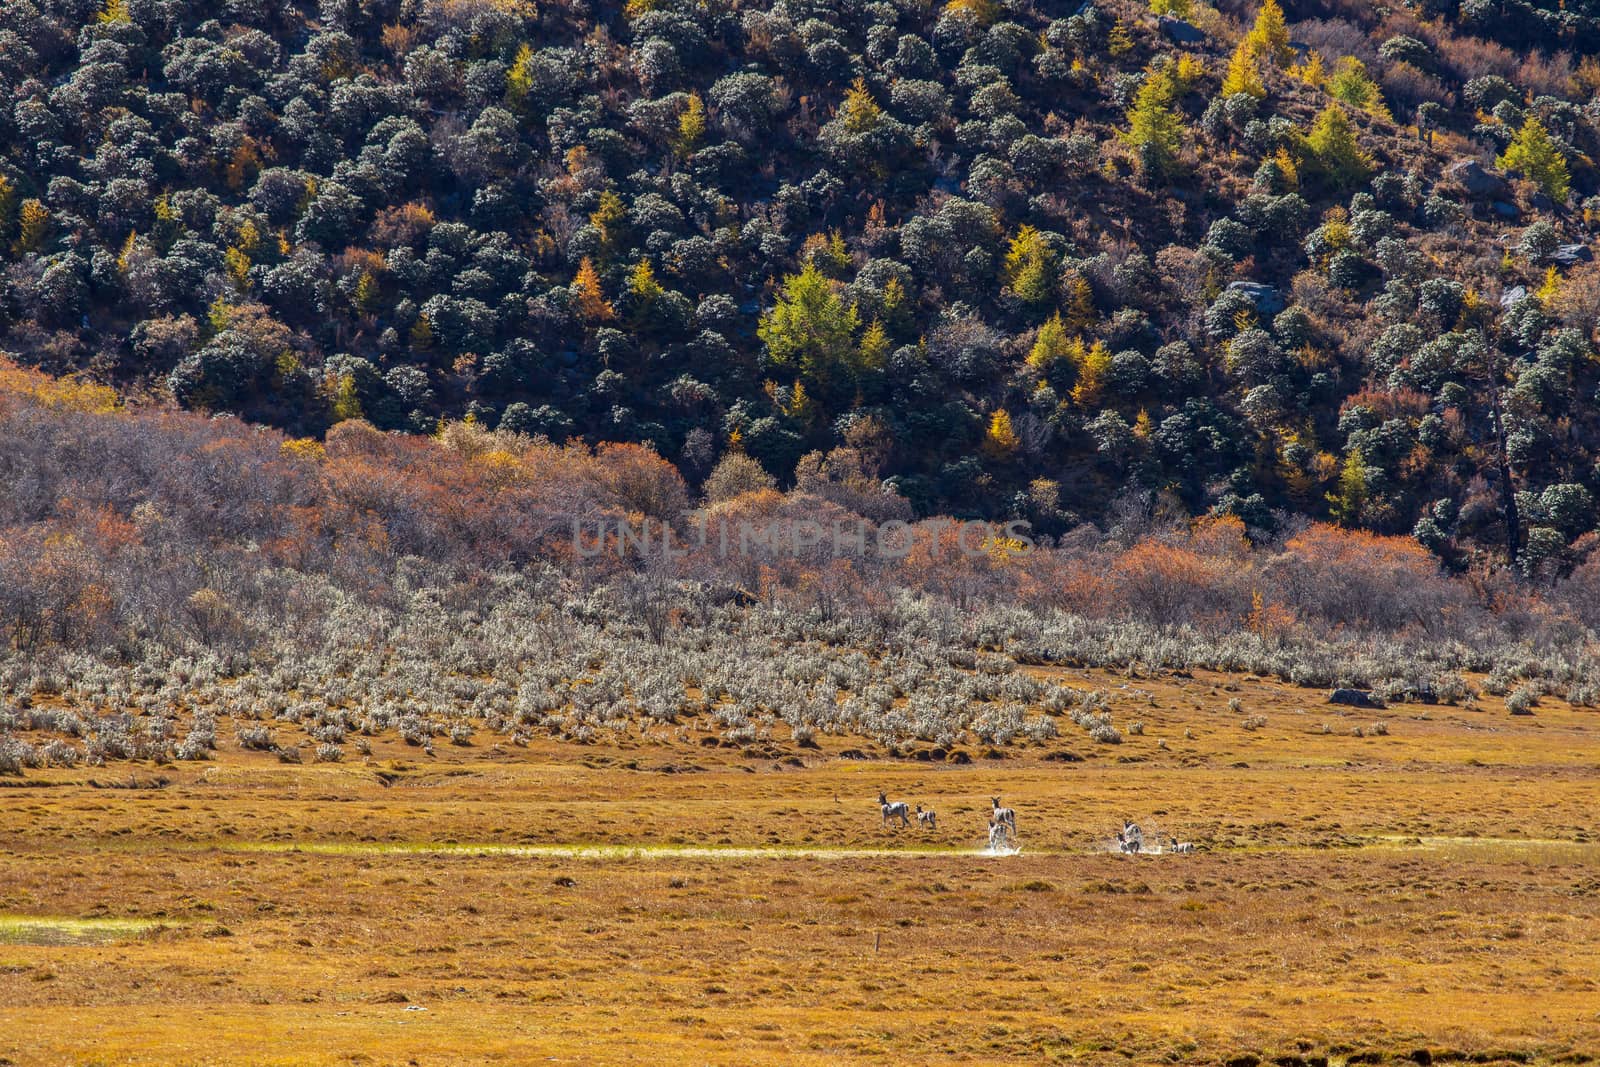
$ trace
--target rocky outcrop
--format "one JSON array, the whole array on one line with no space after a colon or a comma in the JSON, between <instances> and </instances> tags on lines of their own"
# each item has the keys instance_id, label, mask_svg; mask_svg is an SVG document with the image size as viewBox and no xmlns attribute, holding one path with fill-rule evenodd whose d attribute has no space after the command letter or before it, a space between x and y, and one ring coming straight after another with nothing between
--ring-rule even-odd
<instances>
[{"instance_id":1,"label":"rocky outcrop","mask_svg":"<svg viewBox=\"0 0 1600 1067\"><path fill-rule=\"evenodd\" d=\"M1458 184L1473 198L1482 200L1499 199L1509 196L1509 186L1504 179L1488 170L1475 160L1462 160L1448 166L1444 172L1445 178Z\"/></svg>"},{"instance_id":2,"label":"rocky outcrop","mask_svg":"<svg viewBox=\"0 0 1600 1067\"><path fill-rule=\"evenodd\" d=\"M1266 316L1273 316L1284 310L1286 303L1280 291L1274 287L1256 282L1237 281L1229 284L1227 290L1242 293L1251 300L1257 313Z\"/></svg>"},{"instance_id":3,"label":"rocky outcrop","mask_svg":"<svg viewBox=\"0 0 1600 1067\"><path fill-rule=\"evenodd\" d=\"M1159 29L1169 40L1182 45L1196 45L1207 41L1206 33L1188 22L1170 15L1164 15L1158 21Z\"/></svg>"}]
</instances>

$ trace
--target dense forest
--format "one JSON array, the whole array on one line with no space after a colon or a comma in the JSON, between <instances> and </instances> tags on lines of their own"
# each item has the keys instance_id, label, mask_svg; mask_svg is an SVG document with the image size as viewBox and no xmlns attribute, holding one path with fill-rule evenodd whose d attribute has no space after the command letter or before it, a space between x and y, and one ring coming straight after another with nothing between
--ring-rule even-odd
<instances>
[{"instance_id":1,"label":"dense forest","mask_svg":"<svg viewBox=\"0 0 1600 1067\"><path fill-rule=\"evenodd\" d=\"M624 6L576 0L7 0L0 12L0 347L19 363L254 421L318 442L344 422L430 434L447 418L552 444L646 444L698 490L732 457L745 479L851 493L860 513L1024 518L1049 537L1144 516L1233 518L1259 544L1294 536L1308 519L1407 538L1463 574L1489 558L1547 584L1579 565L1594 542L1600 477L1600 271L1589 248L1600 222L1600 4L1592 0L1275 0L1027 2L1023 0L631 0Z\"/></svg>"}]
</instances>

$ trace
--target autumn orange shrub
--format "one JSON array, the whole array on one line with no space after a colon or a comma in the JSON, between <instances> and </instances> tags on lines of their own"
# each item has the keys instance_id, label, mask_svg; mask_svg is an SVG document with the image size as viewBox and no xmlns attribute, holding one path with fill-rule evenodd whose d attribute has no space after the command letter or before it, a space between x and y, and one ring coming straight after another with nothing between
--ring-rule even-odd
<instances>
[{"instance_id":1,"label":"autumn orange shrub","mask_svg":"<svg viewBox=\"0 0 1600 1067\"><path fill-rule=\"evenodd\" d=\"M1384 536L1317 523L1290 539L1282 552L1266 563L1265 572L1282 603L1306 621L1318 620L1326 629L1434 631L1444 628L1468 606L1461 590L1442 576L1437 559L1411 538Z\"/></svg>"}]
</instances>

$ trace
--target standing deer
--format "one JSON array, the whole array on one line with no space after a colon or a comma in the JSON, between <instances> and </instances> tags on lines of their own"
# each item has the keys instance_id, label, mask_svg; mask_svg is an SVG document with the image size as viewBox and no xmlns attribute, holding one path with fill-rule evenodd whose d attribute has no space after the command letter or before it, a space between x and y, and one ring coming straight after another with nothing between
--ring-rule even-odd
<instances>
[{"instance_id":1,"label":"standing deer","mask_svg":"<svg viewBox=\"0 0 1600 1067\"><path fill-rule=\"evenodd\" d=\"M923 810L919 803L916 807L915 816L919 825L931 829L936 829L937 816L933 810Z\"/></svg>"},{"instance_id":2,"label":"standing deer","mask_svg":"<svg viewBox=\"0 0 1600 1067\"><path fill-rule=\"evenodd\" d=\"M909 807L904 801L890 803L884 792L880 791L878 798L885 828L889 825L891 819L897 818L901 820L902 826L909 826Z\"/></svg>"},{"instance_id":3,"label":"standing deer","mask_svg":"<svg viewBox=\"0 0 1600 1067\"><path fill-rule=\"evenodd\" d=\"M1014 836L1016 829L1016 819L1014 809L1000 806L1000 800L997 796L991 798L992 802L991 822L995 824L1002 824L1008 827Z\"/></svg>"}]
</instances>

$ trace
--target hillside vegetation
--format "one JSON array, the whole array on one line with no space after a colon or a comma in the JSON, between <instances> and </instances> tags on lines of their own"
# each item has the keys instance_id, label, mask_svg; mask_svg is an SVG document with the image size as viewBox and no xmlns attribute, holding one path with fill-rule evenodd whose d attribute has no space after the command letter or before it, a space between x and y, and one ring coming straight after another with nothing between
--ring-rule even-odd
<instances>
[{"instance_id":1,"label":"hillside vegetation","mask_svg":"<svg viewBox=\"0 0 1600 1067\"><path fill-rule=\"evenodd\" d=\"M1220 3L783 0L779 3L541 0L266 0L221 5L180 0L10 0L0 11L0 345L24 363L275 425L306 438L358 417L383 430L433 431L440 416L554 441L647 443L698 489L725 456L751 457L783 488L820 478L866 486L880 511L1027 519L1052 538L1093 520L1106 530L1133 513L1238 518L1256 543L1295 537L1307 518L1408 538L1457 571L1484 555L1547 582L1586 557L1597 517L1600 272L1587 248L1599 219L1599 6L1592 0Z\"/></svg>"},{"instance_id":2,"label":"hillside vegetation","mask_svg":"<svg viewBox=\"0 0 1600 1067\"><path fill-rule=\"evenodd\" d=\"M110 391L11 369L0 380L0 690L0 774L120 760L208 760L220 746L339 761L347 744L383 734L423 750L488 734L513 743L544 736L586 743L649 736L666 743L691 728L731 746L814 745L833 735L890 755L969 745L993 750L1071 736L1092 747L1121 745L1138 724L1113 715L1106 693L1055 684L1028 670L1039 665L1117 667L1130 676L1205 668L1270 675L1299 687L1374 686L1378 702L1470 706L1497 695L1514 714L1531 714L1550 693L1587 708L1600 701L1594 639L1600 558L1540 592L1489 569L1450 578L1415 541L1314 524L1254 545L1235 516L1188 521L1139 512L1031 549L996 526L903 521L904 553L875 552L876 538L899 520L870 517L883 497L819 475L785 494L724 463L709 499L694 506L678 471L642 445L557 445L461 422L431 437L383 434L362 421L343 421L321 444L239 421L155 408L120 408ZM619 544L615 523L674 528L676 549ZM861 544L801 538L804 522L866 528Z\"/></svg>"}]
</instances>

